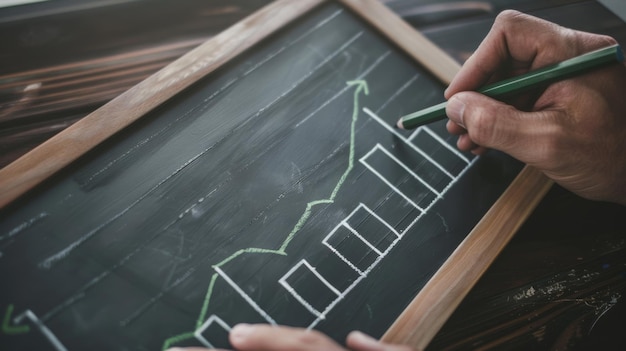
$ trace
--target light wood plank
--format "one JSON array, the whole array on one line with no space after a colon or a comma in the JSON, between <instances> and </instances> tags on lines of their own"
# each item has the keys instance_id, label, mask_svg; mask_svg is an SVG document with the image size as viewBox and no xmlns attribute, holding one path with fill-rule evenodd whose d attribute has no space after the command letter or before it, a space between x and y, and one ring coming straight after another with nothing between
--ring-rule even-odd
<instances>
[{"instance_id":1,"label":"light wood plank","mask_svg":"<svg viewBox=\"0 0 626 351\"><path fill-rule=\"evenodd\" d=\"M278 30L325 0L278 0L267 6L199 46L79 121L37 147L22 157L0 170L0 209L32 189L110 137L128 126L173 96L242 52Z\"/></svg>"}]
</instances>

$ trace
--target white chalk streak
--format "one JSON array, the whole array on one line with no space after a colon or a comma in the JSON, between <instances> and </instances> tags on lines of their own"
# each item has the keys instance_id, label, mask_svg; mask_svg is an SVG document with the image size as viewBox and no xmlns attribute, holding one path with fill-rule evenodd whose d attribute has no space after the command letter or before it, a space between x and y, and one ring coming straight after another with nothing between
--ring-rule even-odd
<instances>
[{"instance_id":1,"label":"white chalk streak","mask_svg":"<svg viewBox=\"0 0 626 351\"><path fill-rule=\"evenodd\" d=\"M331 284L312 266L305 260L301 260L307 268L325 285L336 295L340 295L340 293L338 289L337 289Z\"/></svg>"},{"instance_id":2,"label":"white chalk streak","mask_svg":"<svg viewBox=\"0 0 626 351\"><path fill-rule=\"evenodd\" d=\"M441 144L456 155L457 156L468 164L470 163L470 160L457 149L449 144L440 136L433 131L427 126L423 126L422 129L430 135ZM417 134L417 132L413 134Z\"/></svg>"},{"instance_id":3,"label":"white chalk streak","mask_svg":"<svg viewBox=\"0 0 626 351\"><path fill-rule=\"evenodd\" d=\"M378 220L379 222L383 224L391 231L397 236L399 236L400 235L398 231L390 224L384 220L377 214L363 203L360 203L357 207L353 213L360 209L364 209L366 211L372 216ZM352 215L351 213L350 218Z\"/></svg>"},{"instance_id":4,"label":"white chalk streak","mask_svg":"<svg viewBox=\"0 0 626 351\"><path fill-rule=\"evenodd\" d=\"M328 105L352 87L349 85L345 85L340 91L327 100L299 122L295 126L295 128L299 127L322 109ZM383 61L386 58L390 55L391 51L387 51L382 55L373 63L362 73L354 80L361 80Z\"/></svg>"},{"instance_id":5,"label":"white chalk streak","mask_svg":"<svg viewBox=\"0 0 626 351\"><path fill-rule=\"evenodd\" d=\"M41 320L30 310L27 310L13 319L15 324L20 324L24 318L31 320L35 326L51 344L57 351L68 351L65 347L59 340Z\"/></svg>"},{"instance_id":6,"label":"white chalk streak","mask_svg":"<svg viewBox=\"0 0 626 351\"><path fill-rule=\"evenodd\" d=\"M325 279L305 260L301 260L295 265L282 277L278 281L284 288L314 316L324 318L319 311L315 308L294 289L286 280L299 268L304 265L305 266L332 291L337 295L340 295L340 292L335 288Z\"/></svg>"},{"instance_id":7,"label":"white chalk streak","mask_svg":"<svg viewBox=\"0 0 626 351\"><path fill-rule=\"evenodd\" d=\"M363 108L363 111L376 121L382 126L397 137L402 140L405 144L418 153L445 174L452 179L455 177L452 174L436 161L429 155L422 150L411 142L401 134L397 130L393 128L377 115L367 108ZM444 143L444 146L449 146L444 140L440 138L436 140ZM413 135L418 134L414 133Z\"/></svg>"},{"instance_id":8,"label":"white chalk streak","mask_svg":"<svg viewBox=\"0 0 626 351\"><path fill-rule=\"evenodd\" d=\"M269 314L262 309L258 304L237 285L225 272L215 265L214 267L213 267L216 271L243 299L250 304L250 306L254 309L269 323L273 325L277 324L269 315Z\"/></svg>"},{"instance_id":9,"label":"white chalk streak","mask_svg":"<svg viewBox=\"0 0 626 351\"><path fill-rule=\"evenodd\" d=\"M210 343L202 334L212 323L216 323L224 329L228 334L231 330L231 327L225 322L220 318L217 315L213 314L205 322L201 327L194 332L195 338L199 341L205 346L211 349L213 349L215 346Z\"/></svg>"},{"instance_id":10,"label":"white chalk streak","mask_svg":"<svg viewBox=\"0 0 626 351\"><path fill-rule=\"evenodd\" d=\"M401 161L385 148L381 146L383 145L378 144L376 146L391 159L395 162L400 166L412 176L425 186L432 192L437 195L438 198L442 195L427 182L418 175L404 163Z\"/></svg>"},{"instance_id":11,"label":"white chalk streak","mask_svg":"<svg viewBox=\"0 0 626 351\"><path fill-rule=\"evenodd\" d=\"M341 9L336 11L328 17L319 22L314 26L303 34L294 40L283 46L276 51L270 54L264 59L260 61L254 65L248 70L244 73L244 77L245 76L251 73L269 61L273 58L287 49L297 43L328 23L337 16L344 11Z\"/></svg>"},{"instance_id":12,"label":"white chalk streak","mask_svg":"<svg viewBox=\"0 0 626 351\"><path fill-rule=\"evenodd\" d=\"M90 182L105 171L140 147L146 144L165 131L170 130L174 124L184 119L193 112L202 112L208 108L208 104L207 103L223 92L232 85L255 71L287 49L296 44L306 37L320 28L341 13L344 10L338 10L327 18L321 21L315 26L296 39L272 53L239 76L230 80L195 106L180 116L163 128L137 143L137 144L115 159L111 161L101 169L88 178L87 183Z\"/></svg>"},{"instance_id":13,"label":"white chalk streak","mask_svg":"<svg viewBox=\"0 0 626 351\"><path fill-rule=\"evenodd\" d=\"M367 246L379 256L382 254L380 251L367 240L360 235L354 228L347 223L344 223L344 227L346 228L354 235L358 238Z\"/></svg>"},{"instance_id":14,"label":"white chalk streak","mask_svg":"<svg viewBox=\"0 0 626 351\"><path fill-rule=\"evenodd\" d=\"M7 234L0 236L0 240L2 240L10 238L22 232L30 227L35 223L44 218L48 216L48 212L42 212L36 216L22 223L10 230Z\"/></svg>"},{"instance_id":15,"label":"white chalk streak","mask_svg":"<svg viewBox=\"0 0 626 351\"><path fill-rule=\"evenodd\" d=\"M398 96L403 92L413 83L418 80L419 74L416 74L406 82L393 94L377 109L377 113L381 111L383 109Z\"/></svg>"},{"instance_id":16,"label":"white chalk streak","mask_svg":"<svg viewBox=\"0 0 626 351\"><path fill-rule=\"evenodd\" d=\"M327 240L334 234L336 229L329 234L325 238L322 242L329 250L343 261L360 276L364 276L364 272L362 271L358 268L350 261L344 256L334 247L330 244L329 244Z\"/></svg>"},{"instance_id":17,"label":"white chalk streak","mask_svg":"<svg viewBox=\"0 0 626 351\"><path fill-rule=\"evenodd\" d=\"M378 143L375 147L370 150L367 154L362 157L359 161L375 175L391 188L395 192L402 197L409 203L414 207L424 213L424 209L414 202L406 195L390 182L381 174L369 164L367 163L366 159L372 155L381 146Z\"/></svg>"}]
</instances>

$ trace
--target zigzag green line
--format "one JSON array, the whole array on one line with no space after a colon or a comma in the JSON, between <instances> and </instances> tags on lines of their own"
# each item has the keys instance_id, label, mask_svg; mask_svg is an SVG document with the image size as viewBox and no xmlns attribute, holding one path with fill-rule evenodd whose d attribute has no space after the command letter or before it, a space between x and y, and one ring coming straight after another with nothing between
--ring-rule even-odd
<instances>
[{"instance_id":1,"label":"zigzag green line","mask_svg":"<svg viewBox=\"0 0 626 351\"><path fill-rule=\"evenodd\" d=\"M311 214L313 207L320 204L328 204L333 203L338 193L354 166L355 146L355 136L356 124L359 112L359 95L362 90L366 96L369 94L367 83L365 80L356 80L346 82L350 86L357 86L354 94L352 120L350 131L350 143L348 165L341 177L328 198L317 200L307 203L305 210L278 250L254 248L241 249L212 267L220 267L231 261L241 255L247 253L265 253L281 255L287 255L286 250L290 243L307 221ZM204 322L209 305L213 290L218 274L214 273L211 278L199 317L196 324L196 329L200 328ZM174 343L193 338L194 334L193 332L180 334L169 338L164 342L162 350L166 350Z\"/></svg>"},{"instance_id":2,"label":"zigzag green line","mask_svg":"<svg viewBox=\"0 0 626 351\"><path fill-rule=\"evenodd\" d=\"M243 249L239 250L233 254L217 264L212 267L220 267L231 261L241 255L245 253L268 253L281 255L285 255L287 254L280 250L276 250L257 248L246 248L248 249Z\"/></svg>"},{"instance_id":3,"label":"zigzag green line","mask_svg":"<svg viewBox=\"0 0 626 351\"><path fill-rule=\"evenodd\" d=\"M214 273L211 278L211 280L205 296L205 299L203 303L203 306L196 324L196 330L200 328L202 325L205 319L208 307L210 303L210 297L211 299L213 289L217 278L218 278L218 274Z\"/></svg>"},{"instance_id":4,"label":"zigzag green line","mask_svg":"<svg viewBox=\"0 0 626 351\"><path fill-rule=\"evenodd\" d=\"M171 346L176 343L194 338L195 336L193 332L187 332L189 333L185 333L174 336L169 338L164 342L162 350L167 350Z\"/></svg>"}]
</instances>

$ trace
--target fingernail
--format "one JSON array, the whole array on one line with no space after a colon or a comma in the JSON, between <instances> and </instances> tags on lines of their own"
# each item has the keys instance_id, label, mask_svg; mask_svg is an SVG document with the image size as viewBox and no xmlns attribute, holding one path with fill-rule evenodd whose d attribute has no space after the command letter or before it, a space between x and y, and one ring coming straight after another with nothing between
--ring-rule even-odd
<instances>
[{"instance_id":1,"label":"fingernail","mask_svg":"<svg viewBox=\"0 0 626 351\"><path fill-rule=\"evenodd\" d=\"M237 343L238 342L243 341L248 338L248 336L252 333L254 328L251 324L245 324L241 323L243 324L238 324L233 327L230 333L230 338L233 343Z\"/></svg>"},{"instance_id":2,"label":"fingernail","mask_svg":"<svg viewBox=\"0 0 626 351\"><path fill-rule=\"evenodd\" d=\"M375 350L379 349L381 345L379 341L372 337L359 331L353 331L352 333L351 331L351 336L352 340L358 343L358 344L371 350Z\"/></svg>"},{"instance_id":3,"label":"fingernail","mask_svg":"<svg viewBox=\"0 0 626 351\"><path fill-rule=\"evenodd\" d=\"M465 127L463 119L463 116L465 108L465 104L459 97L455 95L448 102L446 108L446 113L449 118L456 123L464 127Z\"/></svg>"},{"instance_id":4,"label":"fingernail","mask_svg":"<svg viewBox=\"0 0 626 351\"><path fill-rule=\"evenodd\" d=\"M177 347L173 347L175 348L170 348L165 351L185 351L185 349Z\"/></svg>"}]
</instances>

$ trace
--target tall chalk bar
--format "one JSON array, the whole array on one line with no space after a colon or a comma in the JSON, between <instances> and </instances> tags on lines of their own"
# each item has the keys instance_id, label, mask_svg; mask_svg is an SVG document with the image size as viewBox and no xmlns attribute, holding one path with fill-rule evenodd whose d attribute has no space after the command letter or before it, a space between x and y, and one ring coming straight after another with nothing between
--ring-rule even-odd
<instances>
[{"instance_id":1,"label":"tall chalk bar","mask_svg":"<svg viewBox=\"0 0 626 351\"><path fill-rule=\"evenodd\" d=\"M448 135L440 135L437 128L433 128L433 125L420 127L416 131L410 142L421 150L437 163L445 173L453 177L457 177L468 165L473 155L468 155L460 152L455 146L451 145L444 139Z\"/></svg>"},{"instance_id":2,"label":"tall chalk bar","mask_svg":"<svg viewBox=\"0 0 626 351\"><path fill-rule=\"evenodd\" d=\"M350 227L354 232L358 233L363 240L368 242L375 249L382 253L386 252L399 238L400 233L389 223L388 223L373 210L362 204L361 203L345 221L346 225Z\"/></svg>"},{"instance_id":3,"label":"tall chalk bar","mask_svg":"<svg viewBox=\"0 0 626 351\"><path fill-rule=\"evenodd\" d=\"M309 263L304 259L296 265L285 275L279 281L292 295L316 317L321 317L327 306L340 296L341 292L335 287Z\"/></svg>"},{"instance_id":4,"label":"tall chalk bar","mask_svg":"<svg viewBox=\"0 0 626 351\"><path fill-rule=\"evenodd\" d=\"M377 145L371 151L360 160L369 170L377 175L383 182L413 205L413 206L421 211L428 207L437 199L440 194L438 190L434 188L424 179L418 175L406 164L381 145Z\"/></svg>"},{"instance_id":5,"label":"tall chalk bar","mask_svg":"<svg viewBox=\"0 0 626 351\"><path fill-rule=\"evenodd\" d=\"M362 237L355 230L344 224L340 224L322 241L327 247L360 273L367 271L375 262L381 254L374 246Z\"/></svg>"}]
</instances>

